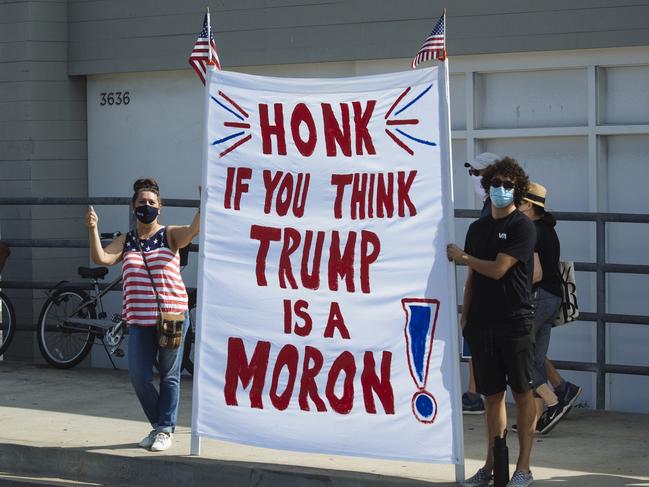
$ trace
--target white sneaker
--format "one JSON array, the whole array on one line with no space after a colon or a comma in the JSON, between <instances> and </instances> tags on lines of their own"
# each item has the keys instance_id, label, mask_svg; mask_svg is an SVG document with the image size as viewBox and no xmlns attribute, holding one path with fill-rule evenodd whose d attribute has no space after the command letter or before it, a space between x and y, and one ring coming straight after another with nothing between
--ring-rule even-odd
<instances>
[{"instance_id":1,"label":"white sneaker","mask_svg":"<svg viewBox=\"0 0 649 487\"><path fill-rule=\"evenodd\" d=\"M162 451L166 450L170 448L172 444L172 433L159 432L155 435L155 439L151 447L151 451Z\"/></svg>"},{"instance_id":2,"label":"white sneaker","mask_svg":"<svg viewBox=\"0 0 649 487\"><path fill-rule=\"evenodd\" d=\"M153 444L155 440L156 434L156 430L152 430L149 434L138 443L139 447L149 449Z\"/></svg>"}]
</instances>

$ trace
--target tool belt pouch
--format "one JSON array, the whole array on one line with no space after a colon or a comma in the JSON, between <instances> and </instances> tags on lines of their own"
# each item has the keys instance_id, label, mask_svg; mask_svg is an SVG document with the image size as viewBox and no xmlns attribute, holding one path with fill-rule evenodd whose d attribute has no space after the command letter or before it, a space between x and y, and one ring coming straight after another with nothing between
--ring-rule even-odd
<instances>
[{"instance_id":1,"label":"tool belt pouch","mask_svg":"<svg viewBox=\"0 0 649 487\"><path fill-rule=\"evenodd\" d=\"M182 341L182 335L184 322L185 318L184 314L174 313L161 313L161 317L157 327L158 335L158 343L161 348L170 349L175 349L179 347Z\"/></svg>"}]
</instances>

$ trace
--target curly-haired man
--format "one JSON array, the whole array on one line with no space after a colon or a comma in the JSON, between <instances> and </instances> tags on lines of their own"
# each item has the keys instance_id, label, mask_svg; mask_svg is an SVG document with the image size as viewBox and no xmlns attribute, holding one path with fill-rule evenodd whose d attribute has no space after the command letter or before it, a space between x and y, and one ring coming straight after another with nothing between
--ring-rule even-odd
<instances>
[{"instance_id":1,"label":"curly-haired man","mask_svg":"<svg viewBox=\"0 0 649 487\"><path fill-rule=\"evenodd\" d=\"M492 479L494 466L493 449L494 438L503 436L506 426L505 396L507 385L511 388L517 407L517 417L520 451L516 469L507 487L527 487L533 480L530 468L530 456L536 417L532 387L534 355L534 340L532 332L533 309L531 292L534 263L533 253L536 239L534 224L517 209L529 185L528 176L514 159L506 157L485 169L482 174L482 186L491 198L491 213L472 223L467 232L464 251L454 244L447 246L447 254L450 260L468 265L469 269L465 286L461 321L464 336L472 350L477 391L486 397L486 416L489 441L485 466L463 484L467 486L487 486Z\"/></svg>"}]
</instances>

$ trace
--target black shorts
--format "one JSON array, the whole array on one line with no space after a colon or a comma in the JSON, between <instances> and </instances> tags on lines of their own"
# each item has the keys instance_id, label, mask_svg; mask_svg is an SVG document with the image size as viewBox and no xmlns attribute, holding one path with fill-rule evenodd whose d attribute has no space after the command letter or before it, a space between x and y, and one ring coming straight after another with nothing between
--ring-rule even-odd
<instances>
[{"instance_id":1,"label":"black shorts","mask_svg":"<svg viewBox=\"0 0 649 487\"><path fill-rule=\"evenodd\" d=\"M463 330L463 334L468 343L472 353L474 375L478 392L487 396L499 393L505 390L508 384L513 391L521 393L533 389L532 385L534 374L534 338L531 319L521 319L514 322L509 322L500 324L468 323Z\"/></svg>"}]
</instances>

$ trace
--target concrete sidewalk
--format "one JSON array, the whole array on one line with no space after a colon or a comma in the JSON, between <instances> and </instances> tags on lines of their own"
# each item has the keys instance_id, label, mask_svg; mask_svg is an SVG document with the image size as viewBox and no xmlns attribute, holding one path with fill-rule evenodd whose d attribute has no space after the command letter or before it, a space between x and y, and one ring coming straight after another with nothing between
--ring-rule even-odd
<instances>
[{"instance_id":1,"label":"concrete sidewalk","mask_svg":"<svg viewBox=\"0 0 649 487\"><path fill-rule=\"evenodd\" d=\"M454 486L454 466L435 465L297 453L257 448L204 439L201 459L189 456L191 404L191 381L189 377L182 383L182 397L175 446L165 453L152 453L136 447L136 443L150 430L124 371L89 369L56 370L49 367L0 362L0 486L63 485L67 486L122 485L149 486L173 485L256 486L407 486L425 485ZM537 438L533 453L534 486L583 486L594 487L649 486L649 415L610 413L575 410L549 435ZM483 420L481 416L465 416L466 471L469 476L480 466L485 450ZM513 434L510 441L510 460L516 461L517 445Z\"/></svg>"}]
</instances>

